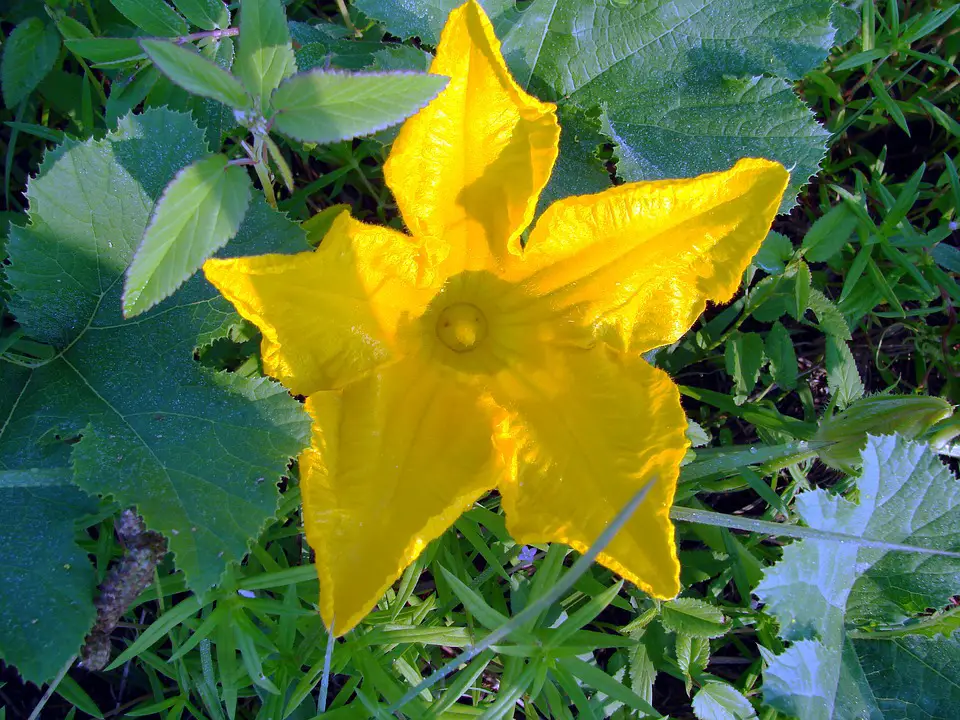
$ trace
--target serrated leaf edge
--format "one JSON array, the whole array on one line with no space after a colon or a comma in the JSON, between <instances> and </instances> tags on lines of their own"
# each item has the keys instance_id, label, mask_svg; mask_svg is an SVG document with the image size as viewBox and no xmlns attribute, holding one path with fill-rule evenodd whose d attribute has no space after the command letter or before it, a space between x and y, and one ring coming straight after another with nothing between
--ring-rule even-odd
<instances>
[{"instance_id":1,"label":"serrated leaf edge","mask_svg":"<svg viewBox=\"0 0 960 720\"><path fill-rule=\"evenodd\" d=\"M271 105L275 93L287 83L294 81L298 78L311 75L328 75L348 77L385 77L408 76L444 78L449 81L447 76L437 74L403 70L395 71L358 71L354 72L331 69L318 68L302 73L297 73L284 79L271 95ZM396 121L382 124L362 133L343 135L328 142L332 143L360 137L367 137L404 122L418 112L426 107L444 91L448 83L445 83L437 92L424 103L415 105L412 113L406 117ZM309 138L301 137L293 133L278 130L281 134L301 142L315 142ZM276 110L276 116L282 115L284 110Z\"/></svg>"}]
</instances>

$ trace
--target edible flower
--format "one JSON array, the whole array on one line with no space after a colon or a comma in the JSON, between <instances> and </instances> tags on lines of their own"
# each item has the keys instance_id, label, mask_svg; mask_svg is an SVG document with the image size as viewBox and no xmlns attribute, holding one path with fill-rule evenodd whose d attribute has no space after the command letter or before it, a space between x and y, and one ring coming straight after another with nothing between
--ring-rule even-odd
<instances>
[{"instance_id":1,"label":"edible flower","mask_svg":"<svg viewBox=\"0 0 960 720\"><path fill-rule=\"evenodd\" d=\"M674 531L668 515L685 451L687 424L676 387L667 374L644 361L643 352L678 341L710 301L728 302L777 212L789 175L779 163L742 159L729 170L689 179L627 183L590 196L567 197L547 208L523 241L557 157L560 132L555 105L531 97L511 78L489 19L473 0L450 13L430 72L450 77L449 85L434 102L403 125L384 170L409 234L339 216L315 252L208 260L205 275L242 315L261 329L263 369L305 400L314 422L312 444L299 458L305 532L316 554L324 622L339 636L354 628L422 551L486 493L499 490L509 532L520 544L562 542L583 553L642 485L655 478L651 491L598 560L656 598L673 598L680 590Z\"/></svg>"}]
</instances>

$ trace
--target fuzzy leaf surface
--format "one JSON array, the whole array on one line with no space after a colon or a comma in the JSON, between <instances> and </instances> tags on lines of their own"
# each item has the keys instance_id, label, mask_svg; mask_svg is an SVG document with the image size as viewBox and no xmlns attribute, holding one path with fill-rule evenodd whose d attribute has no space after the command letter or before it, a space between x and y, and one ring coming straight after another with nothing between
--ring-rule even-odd
<instances>
[{"instance_id":1,"label":"fuzzy leaf surface","mask_svg":"<svg viewBox=\"0 0 960 720\"><path fill-rule=\"evenodd\" d=\"M318 143L331 143L379 131L400 122L428 104L447 85L447 79L441 76L406 72L350 74L317 70L299 74L285 81L273 94L272 103L275 110L274 125L279 132L300 140Z\"/></svg>"},{"instance_id":2,"label":"fuzzy leaf surface","mask_svg":"<svg viewBox=\"0 0 960 720\"><path fill-rule=\"evenodd\" d=\"M226 155L217 154L200 159L179 172L165 190L155 209L142 241L127 272L123 301L124 314L127 318L137 315L152 307L171 294L202 265L204 261L236 235L249 204L251 185L246 171L237 165L229 166Z\"/></svg>"},{"instance_id":3,"label":"fuzzy leaf surface","mask_svg":"<svg viewBox=\"0 0 960 720\"><path fill-rule=\"evenodd\" d=\"M0 525L0 657L17 667L24 679L39 685L49 681L72 655L78 651L96 616L93 599L97 579L85 552L75 542L75 521L97 511L97 501L72 484L70 470L0 470L0 501L4 509L4 520ZM16 383L18 370L9 365L0 365L0 380Z\"/></svg>"},{"instance_id":4,"label":"fuzzy leaf surface","mask_svg":"<svg viewBox=\"0 0 960 720\"><path fill-rule=\"evenodd\" d=\"M57 348L55 359L29 372L0 417L0 463L8 469L74 467L74 482L90 493L114 496L122 505L136 505L150 528L165 533L191 588L201 592L215 583L228 562L239 560L277 505L276 481L307 440L309 423L299 404L274 382L208 371L193 361L194 348L226 334L238 321L231 308L202 277L196 276L177 293L138 318L124 322L119 309L123 275L163 188L181 167L207 152L201 132L187 115L160 109L121 120L119 130L101 141L69 142L49 153L38 176L28 186L31 225L15 229L10 239L8 276L14 291L11 306L26 333ZM303 232L258 199L252 205L228 254L251 254L304 248Z\"/></svg>"},{"instance_id":5,"label":"fuzzy leaf surface","mask_svg":"<svg viewBox=\"0 0 960 720\"><path fill-rule=\"evenodd\" d=\"M509 0L482 0L502 42L504 58L520 85L543 99L600 112L603 134L617 146L618 174L629 181L691 176L726 169L742 156L775 159L791 169L792 178L781 209L792 207L797 190L817 169L824 152L827 134L794 92L790 82L822 63L834 42L830 0L651 0L644 2L561 0L533 0L520 10ZM398 0L355 0L355 5L401 38L417 36L434 46L446 16L461 0L429 0L420 4ZM577 133L582 113L563 128Z\"/></svg>"}]
</instances>

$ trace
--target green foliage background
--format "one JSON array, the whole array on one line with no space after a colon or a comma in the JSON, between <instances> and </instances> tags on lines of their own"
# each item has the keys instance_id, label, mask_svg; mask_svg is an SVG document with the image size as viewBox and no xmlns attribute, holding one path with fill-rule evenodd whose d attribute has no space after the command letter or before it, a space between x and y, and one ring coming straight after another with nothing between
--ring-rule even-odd
<instances>
[{"instance_id":1,"label":"green foliage background","mask_svg":"<svg viewBox=\"0 0 960 720\"><path fill-rule=\"evenodd\" d=\"M657 603L595 565L583 572L565 546L517 547L506 531L496 495L483 499L424 553L358 629L331 643L317 614L317 580L301 530L295 457L309 436L301 405L259 370L259 337L195 271L206 256L298 251L319 243L332 215L346 206L359 218L401 227L381 170L396 124L440 91L435 79L395 72L425 71L453 0L321 2L262 0L13 0L2 12L4 207L0 232L0 597L1 717L26 717L44 702L48 716L137 716L226 718L479 717L953 718L960 703L960 489L953 467L958 365L958 180L960 15L956 3L735 0L483 0L518 83L561 108L561 156L542 203L626 181L696 175L756 154L782 161L792 172L791 190L734 303L710 310L685 338L652 358L681 384L693 443L674 507L685 590L676 601ZM100 673L74 663L96 616L97 588L127 552L113 531L119 511L133 505L170 548L112 636L113 662ZM367 87L322 70L368 70ZM358 110L371 95L384 99L379 111ZM333 105L330 81L346 100Z\"/></svg>"}]
</instances>

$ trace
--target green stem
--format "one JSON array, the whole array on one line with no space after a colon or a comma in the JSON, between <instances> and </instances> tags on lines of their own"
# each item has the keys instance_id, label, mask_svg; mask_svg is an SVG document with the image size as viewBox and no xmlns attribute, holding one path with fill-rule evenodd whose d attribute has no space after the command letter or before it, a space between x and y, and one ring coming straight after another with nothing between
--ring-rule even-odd
<instances>
[{"instance_id":1,"label":"green stem","mask_svg":"<svg viewBox=\"0 0 960 720\"><path fill-rule=\"evenodd\" d=\"M224 29L217 29L210 31L203 31L176 37L170 39L177 44L180 45L197 40L208 38L216 40L226 37L237 36L239 33L239 28L226 28Z\"/></svg>"},{"instance_id":2,"label":"green stem","mask_svg":"<svg viewBox=\"0 0 960 720\"><path fill-rule=\"evenodd\" d=\"M956 616L960 615L960 607L955 607L945 612L925 618L921 621L900 627L874 631L850 630L847 634L850 639L876 639L891 638L909 635L922 634L925 629L935 632L947 621Z\"/></svg>"},{"instance_id":3,"label":"green stem","mask_svg":"<svg viewBox=\"0 0 960 720\"><path fill-rule=\"evenodd\" d=\"M81 0L91 25L94 35L99 36L102 34L89 0Z\"/></svg>"},{"instance_id":4,"label":"green stem","mask_svg":"<svg viewBox=\"0 0 960 720\"><path fill-rule=\"evenodd\" d=\"M254 168L261 183L264 192L265 198L270 206L276 210L277 202L273 186L273 181L270 174L265 155L265 144L263 135L255 134L251 157L255 161Z\"/></svg>"},{"instance_id":5,"label":"green stem","mask_svg":"<svg viewBox=\"0 0 960 720\"><path fill-rule=\"evenodd\" d=\"M675 520L782 537L789 537L797 539L824 540L850 543L862 547L960 558L960 553L929 548L870 540L857 536L805 527L785 524L726 514L677 506L672 506L669 516Z\"/></svg>"},{"instance_id":6,"label":"green stem","mask_svg":"<svg viewBox=\"0 0 960 720\"><path fill-rule=\"evenodd\" d=\"M76 655L72 655L69 659L52 680L49 685L46 691L28 718L28 720L37 720L44 707L49 700L76 659Z\"/></svg>"}]
</instances>

